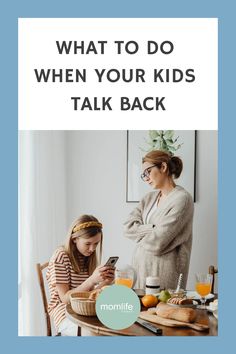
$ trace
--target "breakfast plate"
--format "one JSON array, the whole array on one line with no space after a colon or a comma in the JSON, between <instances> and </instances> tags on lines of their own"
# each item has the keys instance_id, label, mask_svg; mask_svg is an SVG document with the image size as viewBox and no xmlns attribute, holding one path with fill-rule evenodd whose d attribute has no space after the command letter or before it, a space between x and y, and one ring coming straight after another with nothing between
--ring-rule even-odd
<instances>
[{"instance_id":1,"label":"breakfast plate","mask_svg":"<svg viewBox=\"0 0 236 354\"><path fill-rule=\"evenodd\" d=\"M189 299L189 297L192 298L196 300L200 300L201 298L200 294L199 296L198 293L195 291L187 291L186 295ZM208 294L205 298L208 300L214 298L214 294Z\"/></svg>"}]
</instances>

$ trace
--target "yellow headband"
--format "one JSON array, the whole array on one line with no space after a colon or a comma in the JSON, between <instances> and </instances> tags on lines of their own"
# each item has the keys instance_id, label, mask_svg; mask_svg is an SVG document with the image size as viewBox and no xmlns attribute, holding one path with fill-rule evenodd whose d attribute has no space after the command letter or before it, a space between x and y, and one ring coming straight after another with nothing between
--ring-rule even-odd
<instances>
[{"instance_id":1,"label":"yellow headband","mask_svg":"<svg viewBox=\"0 0 236 354\"><path fill-rule=\"evenodd\" d=\"M78 231L86 228L95 227L101 228L103 227L101 223L99 222L93 221L89 221L91 222L86 222L78 225L73 228L72 233L72 234Z\"/></svg>"}]
</instances>

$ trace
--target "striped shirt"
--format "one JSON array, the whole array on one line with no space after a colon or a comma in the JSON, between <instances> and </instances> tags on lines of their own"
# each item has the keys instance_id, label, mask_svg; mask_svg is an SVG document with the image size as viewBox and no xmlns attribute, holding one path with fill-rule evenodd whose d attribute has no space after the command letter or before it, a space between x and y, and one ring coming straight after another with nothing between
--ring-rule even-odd
<instances>
[{"instance_id":1,"label":"striped shirt","mask_svg":"<svg viewBox=\"0 0 236 354\"><path fill-rule=\"evenodd\" d=\"M88 268L86 264L87 257L83 256L79 256L79 264L81 271L79 274L75 272L73 268L69 257L67 253L60 246L54 253L51 259L50 259L46 276L48 283L50 295L50 301L48 305L48 311L50 315L53 319L57 329L62 320L66 318L65 313L66 304L62 302L59 296L56 286L58 284L69 284L69 290L75 288L81 284L89 277Z\"/></svg>"}]
</instances>

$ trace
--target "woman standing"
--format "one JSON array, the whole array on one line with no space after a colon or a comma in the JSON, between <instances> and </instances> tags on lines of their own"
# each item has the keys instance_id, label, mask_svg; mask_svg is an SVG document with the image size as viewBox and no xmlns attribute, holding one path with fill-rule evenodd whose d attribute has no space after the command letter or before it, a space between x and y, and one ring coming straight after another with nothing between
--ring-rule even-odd
<instances>
[{"instance_id":1,"label":"woman standing","mask_svg":"<svg viewBox=\"0 0 236 354\"><path fill-rule=\"evenodd\" d=\"M73 336L77 336L77 326L68 319L65 314L66 305L69 301L70 294L80 291L88 291L93 290L96 285L99 288L112 283L114 279L114 267L98 266L100 264L102 247L102 225L94 216L88 215L83 215L72 224L69 231L65 245L58 248L54 253L50 260L46 277L48 281L51 298L48 307L49 313L53 318L56 329L63 335ZM99 256L97 253L98 244L100 249Z\"/></svg>"},{"instance_id":2,"label":"woman standing","mask_svg":"<svg viewBox=\"0 0 236 354\"><path fill-rule=\"evenodd\" d=\"M133 257L133 266L137 272L136 288L145 289L146 276L159 276L161 288L166 289L170 288L175 290L177 283L179 274L183 272L183 287L186 286L188 274L192 242L193 203L191 195L183 188L175 184L174 179L179 177L182 171L183 166L182 161L179 157L172 156L165 152L158 150L149 152L142 160L143 173L140 177L156 191L147 194L141 201L137 207L132 211L124 225L124 233L126 237L134 241L137 245Z\"/></svg>"}]
</instances>

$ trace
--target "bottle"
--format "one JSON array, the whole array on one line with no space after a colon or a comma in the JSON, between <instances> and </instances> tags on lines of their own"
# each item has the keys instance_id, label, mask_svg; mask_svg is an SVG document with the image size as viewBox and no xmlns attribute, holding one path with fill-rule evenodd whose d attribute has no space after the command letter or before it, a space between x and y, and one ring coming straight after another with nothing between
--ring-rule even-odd
<instances>
[{"instance_id":1,"label":"bottle","mask_svg":"<svg viewBox=\"0 0 236 354\"><path fill-rule=\"evenodd\" d=\"M146 278L146 295L152 294L156 294L160 292L160 281L159 277L154 277L150 276Z\"/></svg>"}]
</instances>

